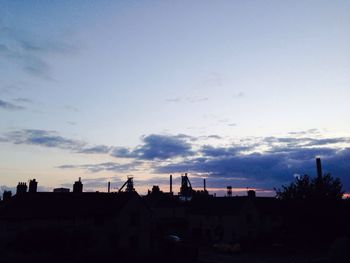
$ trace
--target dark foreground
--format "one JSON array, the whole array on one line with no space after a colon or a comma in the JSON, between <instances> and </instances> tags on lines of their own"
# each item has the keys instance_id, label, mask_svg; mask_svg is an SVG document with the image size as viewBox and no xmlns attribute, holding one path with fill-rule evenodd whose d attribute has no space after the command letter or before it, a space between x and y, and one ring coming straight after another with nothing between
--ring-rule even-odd
<instances>
[{"instance_id":1,"label":"dark foreground","mask_svg":"<svg viewBox=\"0 0 350 263\"><path fill-rule=\"evenodd\" d=\"M151 254L143 254L130 250L114 250L91 246L86 249L83 243L79 250L61 250L60 246L56 246L56 249L52 249L49 244L43 245L42 249L34 249L29 250L12 247L3 248L1 252L1 262L15 263L20 262L35 262L39 263L56 262L105 262L174 262L223 263L229 262L240 263L340 263L350 263L350 238L343 237L338 239L329 246L314 248L303 245L303 246L288 247L281 244L267 245L261 244L257 246L248 248L242 248L238 251L227 250L225 246L219 247L199 247L194 244L188 244L184 243L180 244L158 244L156 251ZM28 243L28 247L33 246Z\"/></svg>"}]
</instances>

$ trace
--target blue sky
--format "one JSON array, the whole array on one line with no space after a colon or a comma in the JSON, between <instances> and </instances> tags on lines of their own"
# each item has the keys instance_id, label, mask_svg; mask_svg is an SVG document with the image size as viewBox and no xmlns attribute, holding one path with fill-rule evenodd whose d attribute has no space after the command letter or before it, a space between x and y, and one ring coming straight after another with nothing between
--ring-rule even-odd
<instances>
[{"instance_id":1,"label":"blue sky","mask_svg":"<svg viewBox=\"0 0 350 263\"><path fill-rule=\"evenodd\" d=\"M200 186L203 177L207 178L208 186L217 191L229 184L239 189L249 187L260 189L262 194L292 180L296 174L314 174L314 157L322 156L325 170L343 179L346 191L350 192L349 170L350 144L349 106L350 90L350 3L345 1L69 1L0 1L0 184L3 188L16 186L17 182L36 177L43 189L70 184L80 176L86 181L87 190L103 189L109 179L117 189L128 174L133 174L140 192L144 192L154 184L160 184L165 191L169 172L178 177L188 171L195 185Z\"/></svg>"}]
</instances>

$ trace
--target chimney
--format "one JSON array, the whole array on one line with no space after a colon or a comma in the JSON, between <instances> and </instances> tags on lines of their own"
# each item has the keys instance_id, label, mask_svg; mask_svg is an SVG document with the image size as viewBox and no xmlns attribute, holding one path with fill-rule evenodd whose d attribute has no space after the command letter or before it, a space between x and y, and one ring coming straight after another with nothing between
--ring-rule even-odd
<instances>
[{"instance_id":1,"label":"chimney","mask_svg":"<svg viewBox=\"0 0 350 263\"><path fill-rule=\"evenodd\" d=\"M322 169L321 160L320 158L316 158L317 175L318 178L322 178Z\"/></svg>"},{"instance_id":2,"label":"chimney","mask_svg":"<svg viewBox=\"0 0 350 263\"><path fill-rule=\"evenodd\" d=\"M253 190L248 190L247 193L248 197L251 198L255 198L256 196L256 192Z\"/></svg>"},{"instance_id":3,"label":"chimney","mask_svg":"<svg viewBox=\"0 0 350 263\"><path fill-rule=\"evenodd\" d=\"M29 193L36 193L37 191L37 187L38 181L37 183L36 179L33 179L29 181Z\"/></svg>"},{"instance_id":4,"label":"chimney","mask_svg":"<svg viewBox=\"0 0 350 263\"><path fill-rule=\"evenodd\" d=\"M108 182L108 193L110 193L110 182Z\"/></svg>"},{"instance_id":5,"label":"chimney","mask_svg":"<svg viewBox=\"0 0 350 263\"><path fill-rule=\"evenodd\" d=\"M227 195L228 197L232 197L232 186L227 186Z\"/></svg>"},{"instance_id":6,"label":"chimney","mask_svg":"<svg viewBox=\"0 0 350 263\"><path fill-rule=\"evenodd\" d=\"M17 186L16 193L16 195L21 195L27 192L27 186L25 182L19 182Z\"/></svg>"},{"instance_id":7,"label":"chimney","mask_svg":"<svg viewBox=\"0 0 350 263\"><path fill-rule=\"evenodd\" d=\"M170 194L172 194L173 193L172 188L172 175L170 175Z\"/></svg>"},{"instance_id":8,"label":"chimney","mask_svg":"<svg viewBox=\"0 0 350 263\"><path fill-rule=\"evenodd\" d=\"M81 181L81 179L79 176L79 180L74 183L73 188L73 193L82 193L83 189L83 185Z\"/></svg>"},{"instance_id":9,"label":"chimney","mask_svg":"<svg viewBox=\"0 0 350 263\"><path fill-rule=\"evenodd\" d=\"M203 182L203 189L205 193L206 190L206 180L204 177Z\"/></svg>"}]
</instances>

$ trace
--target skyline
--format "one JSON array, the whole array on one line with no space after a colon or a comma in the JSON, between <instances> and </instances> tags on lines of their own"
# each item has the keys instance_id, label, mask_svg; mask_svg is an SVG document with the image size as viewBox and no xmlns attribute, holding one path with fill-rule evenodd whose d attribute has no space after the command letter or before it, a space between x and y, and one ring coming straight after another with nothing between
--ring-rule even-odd
<instances>
[{"instance_id":1,"label":"skyline","mask_svg":"<svg viewBox=\"0 0 350 263\"><path fill-rule=\"evenodd\" d=\"M201 187L203 177L207 178L208 190L222 188L231 185L235 188L251 187L267 191L292 181L299 174L315 175L314 159L318 156L322 157L324 170L341 179L346 192L350 194L350 126L348 121L350 89L350 37L348 33L350 6L349 1L252 1L252 3L224 1L215 4L209 1L196 2L140 1L117 2L107 1L92 2L42 1L1 1L0 6L0 183L2 188L13 187L20 181L36 178L44 190L71 184L80 176L90 190L106 189L107 180L120 186L129 174L134 175L136 188L143 194L156 183L166 191L169 173L175 176L188 172L194 187Z\"/></svg>"}]
</instances>

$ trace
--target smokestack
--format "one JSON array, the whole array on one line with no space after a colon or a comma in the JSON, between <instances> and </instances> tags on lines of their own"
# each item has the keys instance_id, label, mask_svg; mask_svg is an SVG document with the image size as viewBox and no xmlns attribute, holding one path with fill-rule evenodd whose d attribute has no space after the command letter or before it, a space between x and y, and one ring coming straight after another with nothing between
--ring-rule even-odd
<instances>
[{"instance_id":1,"label":"smokestack","mask_svg":"<svg viewBox=\"0 0 350 263\"><path fill-rule=\"evenodd\" d=\"M205 192L206 190L206 179L204 177L203 182L203 186Z\"/></svg>"},{"instance_id":2,"label":"smokestack","mask_svg":"<svg viewBox=\"0 0 350 263\"><path fill-rule=\"evenodd\" d=\"M110 182L108 182L108 193L110 193Z\"/></svg>"},{"instance_id":3,"label":"smokestack","mask_svg":"<svg viewBox=\"0 0 350 263\"><path fill-rule=\"evenodd\" d=\"M81 181L81 179L79 176L79 181L76 181L73 186L73 192L76 193L82 193L83 189L83 185Z\"/></svg>"},{"instance_id":4,"label":"smokestack","mask_svg":"<svg viewBox=\"0 0 350 263\"><path fill-rule=\"evenodd\" d=\"M172 194L173 193L172 188L172 175L170 175L170 194Z\"/></svg>"},{"instance_id":5,"label":"smokestack","mask_svg":"<svg viewBox=\"0 0 350 263\"><path fill-rule=\"evenodd\" d=\"M34 180L30 180L29 183L29 193L36 193L37 191L37 187L38 181L37 183L36 179L32 179Z\"/></svg>"},{"instance_id":6,"label":"smokestack","mask_svg":"<svg viewBox=\"0 0 350 263\"><path fill-rule=\"evenodd\" d=\"M322 169L321 160L320 158L316 158L316 160L317 174L318 178L322 178Z\"/></svg>"},{"instance_id":7,"label":"smokestack","mask_svg":"<svg viewBox=\"0 0 350 263\"><path fill-rule=\"evenodd\" d=\"M232 197L232 186L227 186L227 195L228 197Z\"/></svg>"}]
</instances>

